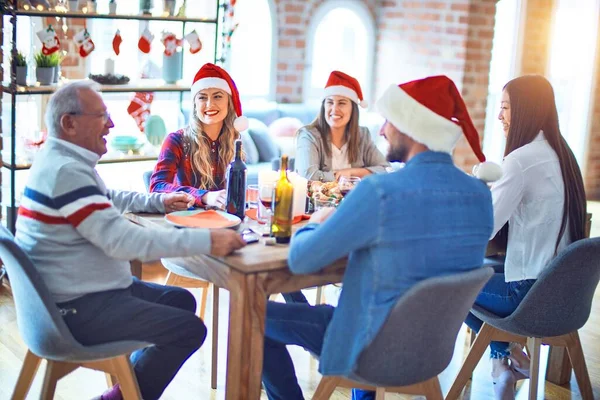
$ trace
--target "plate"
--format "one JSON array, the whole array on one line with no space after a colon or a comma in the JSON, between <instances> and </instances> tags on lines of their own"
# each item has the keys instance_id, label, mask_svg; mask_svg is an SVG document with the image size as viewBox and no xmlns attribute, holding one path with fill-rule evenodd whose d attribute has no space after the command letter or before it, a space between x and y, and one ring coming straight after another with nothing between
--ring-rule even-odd
<instances>
[{"instance_id":1,"label":"plate","mask_svg":"<svg viewBox=\"0 0 600 400\"><path fill-rule=\"evenodd\" d=\"M167 222L180 227L201 228L231 228L236 227L242 222L238 217L219 210L208 210L198 209L196 210L190 210L173 212L165 215L165 219Z\"/></svg>"}]
</instances>

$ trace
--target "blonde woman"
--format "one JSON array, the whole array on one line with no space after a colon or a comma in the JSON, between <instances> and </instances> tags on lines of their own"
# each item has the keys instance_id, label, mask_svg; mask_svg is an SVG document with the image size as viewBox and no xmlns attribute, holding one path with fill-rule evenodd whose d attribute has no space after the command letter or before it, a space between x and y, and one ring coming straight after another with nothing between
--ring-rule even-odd
<instances>
[{"instance_id":1,"label":"blonde woman","mask_svg":"<svg viewBox=\"0 0 600 400\"><path fill-rule=\"evenodd\" d=\"M150 192L167 192L184 191L195 197L195 206L212 206L224 209L226 199L225 186L226 178L225 174L227 166L234 157L234 141L240 137L239 132L247 128L247 119L242 116L239 94L234 82L226 71L216 65L207 63L196 74L191 90L193 108L188 126L168 135L164 142L150 182Z\"/></svg>"}]
</instances>

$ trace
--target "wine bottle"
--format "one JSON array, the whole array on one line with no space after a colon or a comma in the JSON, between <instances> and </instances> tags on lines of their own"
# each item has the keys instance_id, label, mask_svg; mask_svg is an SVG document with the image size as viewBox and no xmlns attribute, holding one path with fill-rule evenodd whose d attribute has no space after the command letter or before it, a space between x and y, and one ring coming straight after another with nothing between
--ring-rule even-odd
<instances>
[{"instance_id":1,"label":"wine bottle","mask_svg":"<svg viewBox=\"0 0 600 400\"><path fill-rule=\"evenodd\" d=\"M246 188L247 168L241 157L242 153L242 140L235 140L235 158L228 167L227 176L227 198L226 211L229 213L238 217L243 221L245 216Z\"/></svg>"},{"instance_id":2,"label":"wine bottle","mask_svg":"<svg viewBox=\"0 0 600 400\"><path fill-rule=\"evenodd\" d=\"M293 185L287 177L288 159L287 155L282 155L280 166L280 175L279 179L276 183L273 192L273 216L271 226L271 236L275 237L277 243L289 243L292 231L293 205Z\"/></svg>"}]
</instances>

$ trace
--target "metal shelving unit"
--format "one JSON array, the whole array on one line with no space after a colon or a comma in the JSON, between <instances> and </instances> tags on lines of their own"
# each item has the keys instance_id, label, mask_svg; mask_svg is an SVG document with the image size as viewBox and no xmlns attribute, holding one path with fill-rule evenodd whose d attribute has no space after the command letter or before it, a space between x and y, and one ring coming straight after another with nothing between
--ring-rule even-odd
<instances>
[{"instance_id":1,"label":"metal shelving unit","mask_svg":"<svg viewBox=\"0 0 600 400\"><path fill-rule=\"evenodd\" d=\"M19 10L17 6L17 0L5 0L6 7L2 10L3 16L9 16L9 21L12 26L11 48L10 55L12 60L16 59L17 51L17 19L21 16L31 17L52 18L112 19L123 20L146 21L178 22L182 23L182 32L185 32L186 23L216 24L214 43L215 43L213 57L214 63L223 59L218 57L219 37L223 37L222 27L227 7L225 0L216 0L216 18L186 18L170 16L106 14L75 12L42 11L34 10ZM15 178L16 171L29 169L32 164L22 164L16 162L16 108L16 100L19 95L48 95L60 88L60 84L48 86L20 86L16 84L16 64L11 61L10 66L10 80L8 85L2 84L1 91L5 94L10 96L10 116L11 120L10 127L10 160L2 160L2 167L10 171L10 201L6 208L6 219L8 229L14 233L17 213ZM107 93L146 92L178 92L181 104L183 93L190 90L190 85L167 84L158 80L141 80L123 85L101 85L101 91ZM121 157L111 157L103 159L99 163L115 163L156 160L155 156L139 155L125 155Z\"/></svg>"}]
</instances>

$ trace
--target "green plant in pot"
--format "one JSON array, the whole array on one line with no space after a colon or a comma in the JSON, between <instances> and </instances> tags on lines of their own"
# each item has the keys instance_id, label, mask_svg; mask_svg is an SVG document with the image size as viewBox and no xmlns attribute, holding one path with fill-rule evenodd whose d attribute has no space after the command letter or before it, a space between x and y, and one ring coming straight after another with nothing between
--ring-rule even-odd
<instances>
[{"instance_id":1,"label":"green plant in pot","mask_svg":"<svg viewBox=\"0 0 600 400\"><path fill-rule=\"evenodd\" d=\"M53 64L54 62L52 59L51 55L47 56L40 52L34 56L36 67L36 78L38 82L42 85L49 85L53 83L54 79L55 68Z\"/></svg>"},{"instance_id":2,"label":"green plant in pot","mask_svg":"<svg viewBox=\"0 0 600 400\"><path fill-rule=\"evenodd\" d=\"M18 52L16 56L13 60L16 66L16 85L27 86L27 63L26 58L22 52Z\"/></svg>"},{"instance_id":3,"label":"green plant in pot","mask_svg":"<svg viewBox=\"0 0 600 400\"><path fill-rule=\"evenodd\" d=\"M60 76L61 69L60 65L64 59L66 52L65 52L58 51L53 53L48 56L50 59L50 63L54 69L54 73L53 80L54 83L57 83Z\"/></svg>"}]
</instances>

